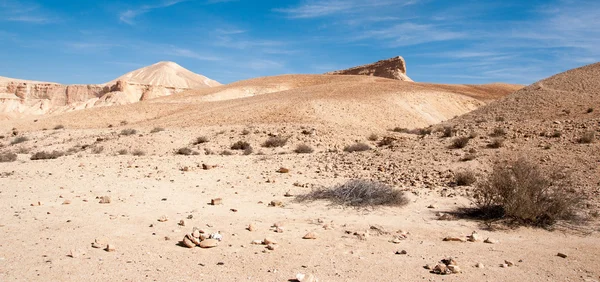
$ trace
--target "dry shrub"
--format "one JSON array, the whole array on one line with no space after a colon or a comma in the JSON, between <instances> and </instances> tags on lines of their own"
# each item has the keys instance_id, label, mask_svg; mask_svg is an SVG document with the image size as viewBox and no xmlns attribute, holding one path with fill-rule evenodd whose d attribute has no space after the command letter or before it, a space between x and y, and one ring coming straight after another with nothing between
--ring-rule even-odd
<instances>
[{"instance_id":1,"label":"dry shrub","mask_svg":"<svg viewBox=\"0 0 600 282\"><path fill-rule=\"evenodd\" d=\"M422 136L429 135L432 133L433 129L430 127L426 128L420 128L414 129L409 131L409 133L418 135Z\"/></svg>"},{"instance_id":2,"label":"dry shrub","mask_svg":"<svg viewBox=\"0 0 600 282\"><path fill-rule=\"evenodd\" d=\"M443 138L446 138L451 137L455 135L455 130L450 126L445 126L442 130L443 134L442 135Z\"/></svg>"},{"instance_id":3,"label":"dry shrub","mask_svg":"<svg viewBox=\"0 0 600 282\"><path fill-rule=\"evenodd\" d=\"M149 132L152 133L156 133L160 132L165 131L165 128L160 127L156 127L154 128Z\"/></svg>"},{"instance_id":4,"label":"dry shrub","mask_svg":"<svg viewBox=\"0 0 600 282\"><path fill-rule=\"evenodd\" d=\"M103 147L105 146L93 146L91 150L93 154L99 154L103 152L105 148Z\"/></svg>"},{"instance_id":5,"label":"dry shrub","mask_svg":"<svg viewBox=\"0 0 600 282\"><path fill-rule=\"evenodd\" d=\"M176 151L176 154L181 155L187 155L185 156L193 155L195 153L192 149L185 147L181 148Z\"/></svg>"},{"instance_id":6,"label":"dry shrub","mask_svg":"<svg viewBox=\"0 0 600 282\"><path fill-rule=\"evenodd\" d=\"M395 138L386 136L387 137L382 138L377 144L377 146L381 147L388 146L392 146L394 141L395 141Z\"/></svg>"},{"instance_id":7,"label":"dry shrub","mask_svg":"<svg viewBox=\"0 0 600 282\"><path fill-rule=\"evenodd\" d=\"M209 141L207 137L203 136L199 136L201 137L197 137L192 143L192 145L197 145L207 143Z\"/></svg>"},{"instance_id":8,"label":"dry shrub","mask_svg":"<svg viewBox=\"0 0 600 282\"><path fill-rule=\"evenodd\" d=\"M410 131L410 130L406 128L396 127L392 130L392 131L400 133L409 133Z\"/></svg>"},{"instance_id":9,"label":"dry shrub","mask_svg":"<svg viewBox=\"0 0 600 282\"><path fill-rule=\"evenodd\" d=\"M145 151L138 149L137 149L133 151L132 152L131 154L135 156L144 156L146 154Z\"/></svg>"},{"instance_id":10,"label":"dry shrub","mask_svg":"<svg viewBox=\"0 0 600 282\"><path fill-rule=\"evenodd\" d=\"M248 142L244 141L239 141L231 145L230 149L235 150L245 150L249 148L251 148L251 146Z\"/></svg>"},{"instance_id":11,"label":"dry shrub","mask_svg":"<svg viewBox=\"0 0 600 282\"><path fill-rule=\"evenodd\" d=\"M583 144L589 144L594 142L595 138L595 133L592 131L588 131L587 133L586 131L583 135L579 137L578 142L578 143Z\"/></svg>"},{"instance_id":12,"label":"dry shrub","mask_svg":"<svg viewBox=\"0 0 600 282\"><path fill-rule=\"evenodd\" d=\"M33 160L39 160L52 159L56 159L65 155L65 153L60 151L53 151L51 152L41 151L32 155L30 159Z\"/></svg>"},{"instance_id":13,"label":"dry shrub","mask_svg":"<svg viewBox=\"0 0 600 282\"><path fill-rule=\"evenodd\" d=\"M377 206L401 206L407 204L408 200L402 191L397 190L385 184L379 182L368 180L351 180L343 184L338 185L331 188L319 188L314 190L307 194L301 195L297 197L298 201L328 200L335 204L358 207Z\"/></svg>"},{"instance_id":14,"label":"dry shrub","mask_svg":"<svg viewBox=\"0 0 600 282\"><path fill-rule=\"evenodd\" d=\"M504 139L502 138L496 138L492 140L492 142L487 145L488 148L492 148L495 149L503 147L504 143Z\"/></svg>"},{"instance_id":15,"label":"dry shrub","mask_svg":"<svg viewBox=\"0 0 600 282\"><path fill-rule=\"evenodd\" d=\"M507 163L499 163L494 166L493 170L484 181L480 182L474 190L473 201L477 208L477 212L482 216L489 219L511 219L518 223L542 226L550 226L558 220L572 218L580 200L575 194L567 192L570 183L569 175L555 171L544 171L537 165L523 158Z\"/></svg>"},{"instance_id":16,"label":"dry shrub","mask_svg":"<svg viewBox=\"0 0 600 282\"><path fill-rule=\"evenodd\" d=\"M288 138L274 136L267 139L262 145L262 146L267 148L282 147L287 143L288 139Z\"/></svg>"},{"instance_id":17,"label":"dry shrub","mask_svg":"<svg viewBox=\"0 0 600 282\"><path fill-rule=\"evenodd\" d=\"M490 136L495 137L501 137L506 135L507 134L505 129L501 127L496 127L490 134Z\"/></svg>"},{"instance_id":18,"label":"dry shrub","mask_svg":"<svg viewBox=\"0 0 600 282\"><path fill-rule=\"evenodd\" d=\"M379 137L378 135L373 133L374 134L370 134L367 139L370 141L376 141L380 138Z\"/></svg>"},{"instance_id":19,"label":"dry shrub","mask_svg":"<svg viewBox=\"0 0 600 282\"><path fill-rule=\"evenodd\" d=\"M357 144L350 145L344 148L344 151L347 152L358 152L367 151L371 149L372 148L368 145L364 143L355 143Z\"/></svg>"},{"instance_id":20,"label":"dry shrub","mask_svg":"<svg viewBox=\"0 0 600 282\"><path fill-rule=\"evenodd\" d=\"M58 125L54 127L54 130L58 130L66 128L63 126L65 125Z\"/></svg>"},{"instance_id":21,"label":"dry shrub","mask_svg":"<svg viewBox=\"0 0 600 282\"><path fill-rule=\"evenodd\" d=\"M468 137L464 136L460 137L458 137L453 140L451 146L451 148L457 149L466 147L468 143L470 140Z\"/></svg>"},{"instance_id":22,"label":"dry shrub","mask_svg":"<svg viewBox=\"0 0 600 282\"><path fill-rule=\"evenodd\" d=\"M128 154L128 150L126 149L121 149L116 152L120 155L126 155Z\"/></svg>"},{"instance_id":23,"label":"dry shrub","mask_svg":"<svg viewBox=\"0 0 600 282\"><path fill-rule=\"evenodd\" d=\"M226 156L234 155L234 153L228 150L225 150L221 152L221 155Z\"/></svg>"},{"instance_id":24,"label":"dry shrub","mask_svg":"<svg viewBox=\"0 0 600 282\"><path fill-rule=\"evenodd\" d=\"M137 134L137 130L135 129L123 129L120 133L120 135L127 136L128 136L132 135Z\"/></svg>"},{"instance_id":25,"label":"dry shrub","mask_svg":"<svg viewBox=\"0 0 600 282\"><path fill-rule=\"evenodd\" d=\"M454 178L456 186L470 186L476 182L477 180L476 174L472 171L469 170L465 171L461 171L456 173Z\"/></svg>"},{"instance_id":26,"label":"dry shrub","mask_svg":"<svg viewBox=\"0 0 600 282\"><path fill-rule=\"evenodd\" d=\"M551 136L551 137L556 138L558 138L562 136L562 135L561 131L557 130L555 130Z\"/></svg>"},{"instance_id":27,"label":"dry shrub","mask_svg":"<svg viewBox=\"0 0 600 282\"><path fill-rule=\"evenodd\" d=\"M17 154L15 153L9 152L5 152L7 153L0 153L0 162L12 162L17 160Z\"/></svg>"},{"instance_id":28,"label":"dry shrub","mask_svg":"<svg viewBox=\"0 0 600 282\"><path fill-rule=\"evenodd\" d=\"M247 129L242 129L244 130L240 133L243 135L248 135L252 132L251 131Z\"/></svg>"},{"instance_id":29,"label":"dry shrub","mask_svg":"<svg viewBox=\"0 0 600 282\"><path fill-rule=\"evenodd\" d=\"M588 113L588 114L593 112L594 110L594 108L588 108L586 112Z\"/></svg>"},{"instance_id":30,"label":"dry shrub","mask_svg":"<svg viewBox=\"0 0 600 282\"><path fill-rule=\"evenodd\" d=\"M465 155L459 160L463 162L470 161L476 159L477 155L474 153L469 153Z\"/></svg>"},{"instance_id":31,"label":"dry shrub","mask_svg":"<svg viewBox=\"0 0 600 282\"><path fill-rule=\"evenodd\" d=\"M244 149L243 154L244 155L251 155L254 151L252 147L253 146L248 146L248 147Z\"/></svg>"},{"instance_id":32,"label":"dry shrub","mask_svg":"<svg viewBox=\"0 0 600 282\"><path fill-rule=\"evenodd\" d=\"M13 139L13 141L9 144L13 145L18 144L28 141L29 141L29 138L25 136L20 136Z\"/></svg>"},{"instance_id":33,"label":"dry shrub","mask_svg":"<svg viewBox=\"0 0 600 282\"><path fill-rule=\"evenodd\" d=\"M294 151L295 153L302 154L309 154L314 152L314 150L311 146L304 144L299 144Z\"/></svg>"}]
</instances>

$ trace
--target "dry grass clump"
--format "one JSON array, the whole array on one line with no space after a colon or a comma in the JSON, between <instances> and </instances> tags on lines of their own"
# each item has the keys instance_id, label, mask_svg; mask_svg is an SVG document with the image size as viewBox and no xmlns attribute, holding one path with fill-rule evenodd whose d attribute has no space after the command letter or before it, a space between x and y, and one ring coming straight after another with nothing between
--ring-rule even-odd
<instances>
[{"instance_id":1,"label":"dry grass clump","mask_svg":"<svg viewBox=\"0 0 600 282\"><path fill-rule=\"evenodd\" d=\"M507 133L505 129L501 127L496 127L490 134L491 137L501 137L506 135Z\"/></svg>"},{"instance_id":2,"label":"dry grass clump","mask_svg":"<svg viewBox=\"0 0 600 282\"><path fill-rule=\"evenodd\" d=\"M243 154L244 155L251 155L254 151L255 150L251 147L253 146L248 146L248 147L244 149Z\"/></svg>"},{"instance_id":3,"label":"dry grass clump","mask_svg":"<svg viewBox=\"0 0 600 282\"><path fill-rule=\"evenodd\" d=\"M262 145L262 146L267 148L282 147L287 143L288 139L289 138L280 137L276 137L275 136L268 138Z\"/></svg>"},{"instance_id":4,"label":"dry grass clump","mask_svg":"<svg viewBox=\"0 0 600 282\"><path fill-rule=\"evenodd\" d=\"M510 219L517 223L541 226L550 226L558 220L573 218L575 210L581 200L573 193L567 192L569 184L569 176L555 171L544 171L537 165L522 158L508 163L499 163L495 165L492 172L474 189L473 201L477 208L477 213L488 219Z\"/></svg>"},{"instance_id":5,"label":"dry grass clump","mask_svg":"<svg viewBox=\"0 0 600 282\"><path fill-rule=\"evenodd\" d=\"M197 137L192 143L192 145L197 145L207 143L209 141L207 137L203 136L199 136L201 137Z\"/></svg>"},{"instance_id":6,"label":"dry grass clump","mask_svg":"<svg viewBox=\"0 0 600 282\"><path fill-rule=\"evenodd\" d=\"M476 153L469 153L465 155L459 160L463 162L464 162L473 160L477 158L477 157Z\"/></svg>"},{"instance_id":7,"label":"dry grass clump","mask_svg":"<svg viewBox=\"0 0 600 282\"><path fill-rule=\"evenodd\" d=\"M65 155L65 153L60 151L53 151L51 152L41 151L34 154L29 158L32 160L39 160L52 159L56 159Z\"/></svg>"},{"instance_id":8,"label":"dry grass clump","mask_svg":"<svg viewBox=\"0 0 600 282\"><path fill-rule=\"evenodd\" d=\"M393 132L404 133L409 133L410 131L409 129L400 127L394 127L396 128L392 129Z\"/></svg>"},{"instance_id":9,"label":"dry grass clump","mask_svg":"<svg viewBox=\"0 0 600 282\"><path fill-rule=\"evenodd\" d=\"M295 153L302 154L309 154L314 152L314 150L311 146L304 144L299 144L294 151Z\"/></svg>"},{"instance_id":10,"label":"dry grass clump","mask_svg":"<svg viewBox=\"0 0 600 282\"><path fill-rule=\"evenodd\" d=\"M9 152L5 152L7 153L0 153L0 162L12 162L17 160L17 154L15 153Z\"/></svg>"},{"instance_id":11,"label":"dry grass clump","mask_svg":"<svg viewBox=\"0 0 600 282\"><path fill-rule=\"evenodd\" d=\"M58 125L54 127L54 130L58 130L66 128L63 126L65 125Z\"/></svg>"},{"instance_id":12,"label":"dry grass clump","mask_svg":"<svg viewBox=\"0 0 600 282\"><path fill-rule=\"evenodd\" d=\"M381 147L388 146L392 146L394 141L395 141L395 138L387 136L383 138L377 143L377 146Z\"/></svg>"},{"instance_id":13,"label":"dry grass clump","mask_svg":"<svg viewBox=\"0 0 600 282\"><path fill-rule=\"evenodd\" d=\"M234 155L234 153L228 150L224 150L219 154L225 156L229 156Z\"/></svg>"},{"instance_id":14,"label":"dry grass clump","mask_svg":"<svg viewBox=\"0 0 600 282\"><path fill-rule=\"evenodd\" d=\"M247 129L243 129L241 133L243 135L248 135L252 132L251 131Z\"/></svg>"},{"instance_id":15,"label":"dry grass clump","mask_svg":"<svg viewBox=\"0 0 600 282\"><path fill-rule=\"evenodd\" d=\"M10 144L13 145L22 143L31 140L28 137L24 136L19 136L12 140Z\"/></svg>"},{"instance_id":16,"label":"dry grass clump","mask_svg":"<svg viewBox=\"0 0 600 282\"><path fill-rule=\"evenodd\" d=\"M93 154L99 154L103 152L105 148L103 147L105 146L93 146L91 150Z\"/></svg>"},{"instance_id":17,"label":"dry grass clump","mask_svg":"<svg viewBox=\"0 0 600 282\"><path fill-rule=\"evenodd\" d=\"M357 144L350 145L344 148L344 151L347 152L358 152L367 151L371 149L372 148L368 145L364 143L355 143Z\"/></svg>"},{"instance_id":18,"label":"dry grass clump","mask_svg":"<svg viewBox=\"0 0 600 282\"><path fill-rule=\"evenodd\" d=\"M301 195L296 198L299 201L328 200L335 204L358 207L377 206L401 206L407 204L408 200L402 191L397 190L385 184L379 182L368 180L351 180L343 184L338 185L331 188L322 188L316 189L307 194Z\"/></svg>"},{"instance_id":19,"label":"dry grass clump","mask_svg":"<svg viewBox=\"0 0 600 282\"><path fill-rule=\"evenodd\" d=\"M187 155L185 156L194 155L198 155L199 153L191 149L186 147L183 147L179 149L174 152L178 155Z\"/></svg>"},{"instance_id":20,"label":"dry grass clump","mask_svg":"<svg viewBox=\"0 0 600 282\"><path fill-rule=\"evenodd\" d=\"M123 129L120 133L120 135L127 136L128 136L132 135L137 134L137 130L135 129Z\"/></svg>"},{"instance_id":21,"label":"dry grass clump","mask_svg":"<svg viewBox=\"0 0 600 282\"><path fill-rule=\"evenodd\" d=\"M373 133L374 134L370 134L367 139L370 141L376 141L380 138L379 137L378 135Z\"/></svg>"},{"instance_id":22,"label":"dry grass clump","mask_svg":"<svg viewBox=\"0 0 600 282\"><path fill-rule=\"evenodd\" d=\"M456 149L458 149L466 147L470 140L470 138L465 136L461 136L463 137L458 137L453 140L451 146L451 148Z\"/></svg>"},{"instance_id":23,"label":"dry grass clump","mask_svg":"<svg viewBox=\"0 0 600 282\"><path fill-rule=\"evenodd\" d=\"M477 180L476 174L472 171L461 171L456 173L454 178L456 186L470 186L476 182Z\"/></svg>"},{"instance_id":24,"label":"dry grass clump","mask_svg":"<svg viewBox=\"0 0 600 282\"><path fill-rule=\"evenodd\" d=\"M133 153L130 153L134 156L144 156L146 154L145 151L138 149L135 150L131 152Z\"/></svg>"},{"instance_id":25,"label":"dry grass clump","mask_svg":"<svg viewBox=\"0 0 600 282\"><path fill-rule=\"evenodd\" d=\"M160 127L156 127L154 128L149 132L152 133L156 133L160 132L165 131L165 128Z\"/></svg>"},{"instance_id":26,"label":"dry grass clump","mask_svg":"<svg viewBox=\"0 0 600 282\"><path fill-rule=\"evenodd\" d=\"M442 130L442 138L447 138L451 137L455 135L455 130L450 126L445 126Z\"/></svg>"},{"instance_id":27,"label":"dry grass clump","mask_svg":"<svg viewBox=\"0 0 600 282\"><path fill-rule=\"evenodd\" d=\"M589 144L594 142L595 138L595 134L593 131L589 131L587 132L586 132L581 136L577 139L578 143L583 144Z\"/></svg>"},{"instance_id":28,"label":"dry grass clump","mask_svg":"<svg viewBox=\"0 0 600 282\"><path fill-rule=\"evenodd\" d=\"M230 149L233 150L245 150L249 148L251 148L251 146L248 142L244 141L239 141L231 145Z\"/></svg>"},{"instance_id":29,"label":"dry grass clump","mask_svg":"<svg viewBox=\"0 0 600 282\"><path fill-rule=\"evenodd\" d=\"M492 148L495 149L503 147L504 143L504 139L502 138L496 138L492 140L492 142L487 145L488 148Z\"/></svg>"},{"instance_id":30,"label":"dry grass clump","mask_svg":"<svg viewBox=\"0 0 600 282\"><path fill-rule=\"evenodd\" d=\"M120 155L126 155L128 154L128 150L126 149L121 149L116 152Z\"/></svg>"}]
</instances>

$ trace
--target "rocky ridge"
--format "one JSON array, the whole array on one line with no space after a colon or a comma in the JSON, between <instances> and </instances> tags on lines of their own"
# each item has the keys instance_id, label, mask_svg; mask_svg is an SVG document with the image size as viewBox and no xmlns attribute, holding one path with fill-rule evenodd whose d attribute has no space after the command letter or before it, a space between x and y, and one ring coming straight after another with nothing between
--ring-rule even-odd
<instances>
[{"instance_id":1,"label":"rocky ridge","mask_svg":"<svg viewBox=\"0 0 600 282\"><path fill-rule=\"evenodd\" d=\"M373 63L342 70L335 71L326 73L326 74L331 75L359 75L374 76L393 79L412 82L413 80L409 78L406 74L406 63L403 57L399 56L389 59L383 60Z\"/></svg>"}]
</instances>

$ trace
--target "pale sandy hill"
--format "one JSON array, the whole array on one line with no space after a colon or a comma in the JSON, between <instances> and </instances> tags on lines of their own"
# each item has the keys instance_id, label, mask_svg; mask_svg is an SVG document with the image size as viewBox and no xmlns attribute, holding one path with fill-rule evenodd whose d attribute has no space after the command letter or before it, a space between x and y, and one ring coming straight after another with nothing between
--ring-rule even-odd
<instances>
[{"instance_id":1,"label":"pale sandy hill","mask_svg":"<svg viewBox=\"0 0 600 282\"><path fill-rule=\"evenodd\" d=\"M59 83L50 82L46 82L29 80L19 79L6 77L0 76L0 84L3 84L11 82L16 83L20 83L39 84L57 84Z\"/></svg>"},{"instance_id":2,"label":"pale sandy hill","mask_svg":"<svg viewBox=\"0 0 600 282\"><path fill-rule=\"evenodd\" d=\"M589 117L588 109L600 106L600 63L597 63L570 70L553 76L535 83L475 111L466 115L463 119L493 119L499 116L509 119L524 120L570 118L581 116ZM594 113L590 113L594 115L598 113L598 108Z\"/></svg>"},{"instance_id":3,"label":"pale sandy hill","mask_svg":"<svg viewBox=\"0 0 600 282\"><path fill-rule=\"evenodd\" d=\"M105 127L124 120L146 126L172 126L179 127L212 125L277 124L289 123L294 124L314 124L345 128L349 130L383 130L399 126L411 128L434 124L477 109L500 92L509 94L511 87L490 85L477 87L456 85L442 85L407 82L368 76L295 75L285 75L248 80L214 88L194 90L130 105L92 109L48 117L32 125L36 127L53 126L48 124L63 124L68 127L89 128ZM23 120L19 128L27 123ZM492 94L486 95L486 90Z\"/></svg>"},{"instance_id":4,"label":"pale sandy hill","mask_svg":"<svg viewBox=\"0 0 600 282\"><path fill-rule=\"evenodd\" d=\"M113 84L120 80L126 81L130 83L149 85L161 86L192 89L212 87L217 86L221 84L204 76L192 72L182 67L176 63L172 62L163 61L150 66L138 69L128 73L108 83L109 84Z\"/></svg>"}]
</instances>

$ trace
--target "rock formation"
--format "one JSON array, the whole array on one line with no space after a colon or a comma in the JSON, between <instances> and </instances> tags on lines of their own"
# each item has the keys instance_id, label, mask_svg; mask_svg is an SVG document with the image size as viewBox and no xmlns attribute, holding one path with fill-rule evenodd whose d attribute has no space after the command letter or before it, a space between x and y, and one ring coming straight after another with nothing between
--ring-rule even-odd
<instances>
[{"instance_id":1,"label":"rock formation","mask_svg":"<svg viewBox=\"0 0 600 282\"><path fill-rule=\"evenodd\" d=\"M14 118L26 115L38 115L57 112L63 112L94 107L127 104L173 94L188 90L219 86L220 83L190 71L172 62L160 62L153 65L133 71L105 84L91 85L63 85L55 83L22 80L0 77L0 115L4 118Z\"/></svg>"},{"instance_id":2,"label":"rock formation","mask_svg":"<svg viewBox=\"0 0 600 282\"><path fill-rule=\"evenodd\" d=\"M388 59L379 61L375 63L359 66L344 70L340 70L326 73L326 74L331 75L361 75L374 76L413 82L406 74L406 65L405 61L402 57L398 56L393 58Z\"/></svg>"}]
</instances>

